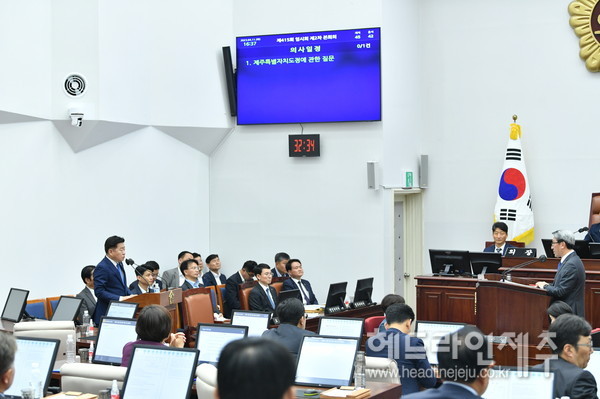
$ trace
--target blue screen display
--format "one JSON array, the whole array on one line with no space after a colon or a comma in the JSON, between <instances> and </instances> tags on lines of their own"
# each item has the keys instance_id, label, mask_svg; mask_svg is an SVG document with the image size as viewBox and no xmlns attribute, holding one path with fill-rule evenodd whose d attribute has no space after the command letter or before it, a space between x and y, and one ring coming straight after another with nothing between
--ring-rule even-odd
<instances>
[{"instance_id":1,"label":"blue screen display","mask_svg":"<svg viewBox=\"0 0 600 399\"><path fill-rule=\"evenodd\" d=\"M380 27L346 30L258 36L237 37L236 41L237 59L237 87L238 125L317 122L365 121L381 121Z\"/></svg>"}]
</instances>

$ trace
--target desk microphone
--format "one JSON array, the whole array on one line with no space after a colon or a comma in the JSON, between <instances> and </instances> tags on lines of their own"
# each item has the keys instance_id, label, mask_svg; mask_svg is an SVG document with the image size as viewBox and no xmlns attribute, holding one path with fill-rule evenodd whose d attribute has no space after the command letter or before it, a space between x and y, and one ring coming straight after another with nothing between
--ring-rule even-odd
<instances>
[{"instance_id":1,"label":"desk microphone","mask_svg":"<svg viewBox=\"0 0 600 399\"><path fill-rule=\"evenodd\" d=\"M589 231L589 228L586 226L583 227L575 231L575 233L580 233L584 232Z\"/></svg>"},{"instance_id":2,"label":"desk microphone","mask_svg":"<svg viewBox=\"0 0 600 399\"><path fill-rule=\"evenodd\" d=\"M141 265L137 265L133 259L129 258L127 258L126 260L125 258L125 263L130 266L131 266L137 276L139 276L147 283L148 287L148 289L152 288L149 282L143 275L139 273L136 267L138 267Z\"/></svg>"},{"instance_id":3,"label":"desk microphone","mask_svg":"<svg viewBox=\"0 0 600 399\"><path fill-rule=\"evenodd\" d=\"M506 275L512 271L529 265L538 262L538 261L544 263L547 259L546 255L542 255L537 258L527 261L512 267L503 272L501 276L503 282L504 280L505 282Z\"/></svg>"}]
</instances>

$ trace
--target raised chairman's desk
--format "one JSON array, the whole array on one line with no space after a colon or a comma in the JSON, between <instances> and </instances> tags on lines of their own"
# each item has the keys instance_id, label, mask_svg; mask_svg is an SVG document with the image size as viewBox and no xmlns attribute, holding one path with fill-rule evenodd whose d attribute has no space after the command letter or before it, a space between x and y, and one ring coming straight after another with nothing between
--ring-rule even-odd
<instances>
[{"instance_id":1,"label":"raised chairman's desk","mask_svg":"<svg viewBox=\"0 0 600 399\"><path fill-rule=\"evenodd\" d=\"M544 308L551 300L542 291L529 286L503 285L498 283L499 275L488 275L490 282L479 282L476 278L424 276L417 276L417 319L422 320L459 322L477 325L487 334L493 331L485 331L481 323L488 323L484 326L490 330L490 323L497 323L497 327L510 325L514 332L530 333L528 342L523 342L527 351L523 351L523 346L511 349L506 345L496 344L494 354L497 363L503 365L516 365L523 353L530 363L538 362L537 355L550 353L547 348L536 348L541 340L536 336L548 327L548 319ZM585 296L585 307L586 319L595 327L600 326L600 260L587 260L583 260L586 271ZM535 263L525 268L512 271L513 281L525 284L540 281L552 282L557 269L558 259L552 258L543 263ZM501 271L527 261L532 258L503 258L503 267ZM484 289L485 300L476 294ZM535 300L535 308L532 313L533 304L531 300ZM489 303L495 301L499 303Z\"/></svg>"}]
</instances>

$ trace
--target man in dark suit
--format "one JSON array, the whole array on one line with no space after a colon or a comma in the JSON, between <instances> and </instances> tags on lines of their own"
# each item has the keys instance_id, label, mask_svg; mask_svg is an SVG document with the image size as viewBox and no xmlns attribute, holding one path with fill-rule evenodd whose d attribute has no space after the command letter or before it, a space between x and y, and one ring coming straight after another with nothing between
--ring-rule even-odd
<instances>
[{"instance_id":1,"label":"man in dark suit","mask_svg":"<svg viewBox=\"0 0 600 399\"><path fill-rule=\"evenodd\" d=\"M508 227L506 223L502 222L497 222L492 225L492 229L494 244L489 246L484 249L484 252L492 252L501 253L503 257L506 253L507 248L511 248L514 247L506 242L508 235Z\"/></svg>"},{"instance_id":2,"label":"man in dark suit","mask_svg":"<svg viewBox=\"0 0 600 399\"><path fill-rule=\"evenodd\" d=\"M493 365L491 345L488 345L487 337L478 329L473 326L467 326L442 338L440 341L438 353L439 371L444 383L437 388L427 390L406 396L407 399L481 399L489 384L489 368Z\"/></svg>"},{"instance_id":3,"label":"man in dark suit","mask_svg":"<svg viewBox=\"0 0 600 399\"><path fill-rule=\"evenodd\" d=\"M136 281L128 287L133 295L137 295L154 292L154 287L155 279L152 268L145 265L136 266Z\"/></svg>"},{"instance_id":4,"label":"man in dark suit","mask_svg":"<svg viewBox=\"0 0 600 399\"><path fill-rule=\"evenodd\" d=\"M584 238L585 241L590 242L596 243L600 243L600 223L596 223L591 226L588 232Z\"/></svg>"},{"instance_id":5,"label":"man in dark suit","mask_svg":"<svg viewBox=\"0 0 600 399\"><path fill-rule=\"evenodd\" d=\"M189 259L181 263L180 270L185 279L183 283L180 288L184 291L191 289L198 288L203 288L202 280L199 278L200 272L198 262L194 259Z\"/></svg>"},{"instance_id":6,"label":"man in dark suit","mask_svg":"<svg viewBox=\"0 0 600 399\"><path fill-rule=\"evenodd\" d=\"M278 304L276 310L276 314L280 321L280 325L276 328L265 331L262 337L276 341L285 346L292 355L297 356L304 336L309 335L317 335L313 332L305 330L306 318L305 310L304 306L300 300L295 298L289 298Z\"/></svg>"},{"instance_id":7,"label":"man in dark suit","mask_svg":"<svg viewBox=\"0 0 600 399\"><path fill-rule=\"evenodd\" d=\"M575 244L575 236L570 232L565 230L553 231L552 248L555 256L561 259L558 265L558 269L553 282L549 283L542 281L536 283L537 287L546 290L547 295L552 297L551 303L557 300L561 300L570 306L574 314L584 317L584 298L585 270L582 261L573 249Z\"/></svg>"},{"instance_id":8,"label":"man in dark suit","mask_svg":"<svg viewBox=\"0 0 600 399\"><path fill-rule=\"evenodd\" d=\"M170 289L179 287L184 283L184 278L180 271L180 266L183 261L188 260L193 258L192 252L186 251L181 251L178 255L178 266L172 269L166 270L163 274L162 278L163 282L163 288Z\"/></svg>"},{"instance_id":9,"label":"man in dark suit","mask_svg":"<svg viewBox=\"0 0 600 399\"><path fill-rule=\"evenodd\" d=\"M221 263L218 254L210 254L206 259L206 263L208 267L209 271L205 273L202 277L203 283L206 287L210 286L214 286L222 284L226 284L226 276L220 272L221 267Z\"/></svg>"},{"instance_id":10,"label":"man in dark suit","mask_svg":"<svg viewBox=\"0 0 600 399\"><path fill-rule=\"evenodd\" d=\"M535 365L532 370L554 371L554 388L553 397L569 397L573 399L591 398L597 399L597 385L594 377L586 368L592 352L591 326L581 317L571 314L565 314L556 318L549 328L550 337L555 334L553 340L554 345L553 353L559 357L547 359L543 364Z\"/></svg>"},{"instance_id":11,"label":"man in dark suit","mask_svg":"<svg viewBox=\"0 0 600 399\"><path fill-rule=\"evenodd\" d=\"M250 291L249 298L248 297L250 310L269 312L274 312L277 304L277 293L275 288L271 287L272 274L270 268L267 264L262 263L255 267L254 273L259 283Z\"/></svg>"},{"instance_id":12,"label":"man in dark suit","mask_svg":"<svg viewBox=\"0 0 600 399\"><path fill-rule=\"evenodd\" d=\"M309 281L302 279L304 272L300 260L296 259L290 259L286 265L286 270L290 277L291 278L284 281L282 287L282 291L286 291L290 290L299 289L302 302L306 305L319 304L315 296Z\"/></svg>"},{"instance_id":13,"label":"man in dark suit","mask_svg":"<svg viewBox=\"0 0 600 399\"><path fill-rule=\"evenodd\" d=\"M239 271L239 272L232 275L226 280L226 285L224 299L224 309L223 313L226 318L231 318L232 310L241 309L241 306L239 298L239 285L247 281L250 281L254 275L254 269L257 265L256 261L248 260Z\"/></svg>"},{"instance_id":14,"label":"man in dark suit","mask_svg":"<svg viewBox=\"0 0 600 399\"><path fill-rule=\"evenodd\" d=\"M286 265L291 257L287 253L283 252L280 252L275 255L274 262L275 260L275 266L271 270L274 277L287 277L288 275L286 268Z\"/></svg>"},{"instance_id":15,"label":"man in dark suit","mask_svg":"<svg viewBox=\"0 0 600 399\"><path fill-rule=\"evenodd\" d=\"M133 297L127 285L125 273L122 263L125 259L126 254L124 240L123 238L116 236L111 236L105 242L105 256L96 267L94 271L94 278L95 294L97 298L97 303L93 318L95 325L99 325L102 316L106 314L110 301L121 301Z\"/></svg>"},{"instance_id":16,"label":"man in dark suit","mask_svg":"<svg viewBox=\"0 0 600 399\"><path fill-rule=\"evenodd\" d=\"M75 296L83 299L82 304L80 310L79 320L83 320L83 315L84 311L88 310L88 314L92 320L96 306L97 301L94 292L94 272L95 266L90 265L84 267L81 272L81 277L85 285L84 289Z\"/></svg>"},{"instance_id":17,"label":"man in dark suit","mask_svg":"<svg viewBox=\"0 0 600 399\"><path fill-rule=\"evenodd\" d=\"M427 358L423 341L419 338L410 336L411 325L416 317L411 307L405 304L393 304L387 308L385 315L387 321L385 333L379 333L367 340L366 345L366 356L393 358L397 363L402 386L403 395L416 392L421 388L430 388L435 386L436 380L433 370Z\"/></svg>"}]
</instances>

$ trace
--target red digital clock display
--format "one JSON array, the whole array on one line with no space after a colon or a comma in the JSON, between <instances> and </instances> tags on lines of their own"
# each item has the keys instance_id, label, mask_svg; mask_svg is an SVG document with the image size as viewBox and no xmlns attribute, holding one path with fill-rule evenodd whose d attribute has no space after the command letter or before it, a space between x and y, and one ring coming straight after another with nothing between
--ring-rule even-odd
<instances>
[{"instance_id":1,"label":"red digital clock display","mask_svg":"<svg viewBox=\"0 0 600 399\"><path fill-rule=\"evenodd\" d=\"M316 157L320 156L320 134L308 134L306 135L289 135L289 157Z\"/></svg>"}]
</instances>

